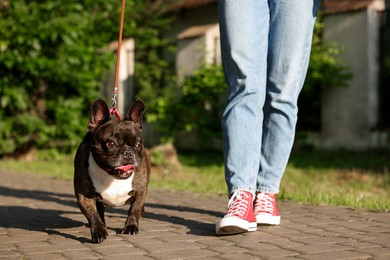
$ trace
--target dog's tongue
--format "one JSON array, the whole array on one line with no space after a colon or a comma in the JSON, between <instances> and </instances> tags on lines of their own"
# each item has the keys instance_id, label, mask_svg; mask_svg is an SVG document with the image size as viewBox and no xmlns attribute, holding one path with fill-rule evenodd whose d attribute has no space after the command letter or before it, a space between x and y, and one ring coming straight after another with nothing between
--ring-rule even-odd
<instances>
[{"instance_id":1,"label":"dog's tongue","mask_svg":"<svg viewBox=\"0 0 390 260\"><path fill-rule=\"evenodd\" d=\"M129 165L119 166L121 167L116 167L115 170L117 170L123 173L125 173L129 171L134 169L134 165L128 164Z\"/></svg>"}]
</instances>

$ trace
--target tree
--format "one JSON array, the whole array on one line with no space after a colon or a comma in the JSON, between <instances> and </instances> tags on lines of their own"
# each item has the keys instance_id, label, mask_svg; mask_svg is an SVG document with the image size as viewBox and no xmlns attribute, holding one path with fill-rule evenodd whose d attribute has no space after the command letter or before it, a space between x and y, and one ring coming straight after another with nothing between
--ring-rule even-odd
<instances>
[{"instance_id":1,"label":"tree","mask_svg":"<svg viewBox=\"0 0 390 260\"><path fill-rule=\"evenodd\" d=\"M121 1L89 0L81 1L57 1L43 0L39 1L19 0L3 1L0 7L0 109L0 155L22 153L34 146L45 147L62 147L68 150L75 147L85 133L90 103L99 96L101 84L114 64L115 55L106 48L109 42L117 39ZM138 50L136 60L137 80L139 88L138 93L145 90L147 86L155 86L153 90L163 88L151 82L162 80L168 74L161 72L168 66L161 58L159 54L161 46L167 46L167 40L158 36L159 31L168 27L171 19L161 17L164 5L153 5L151 1L127 0L126 5L126 18L124 37L135 37ZM146 99L154 97L151 93Z\"/></svg>"}]
</instances>

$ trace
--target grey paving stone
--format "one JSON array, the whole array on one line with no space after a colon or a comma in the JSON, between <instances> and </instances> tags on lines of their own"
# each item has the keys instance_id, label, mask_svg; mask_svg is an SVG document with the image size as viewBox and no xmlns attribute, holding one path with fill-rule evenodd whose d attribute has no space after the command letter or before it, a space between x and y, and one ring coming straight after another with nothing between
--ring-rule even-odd
<instances>
[{"instance_id":1,"label":"grey paving stone","mask_svg":"<svg viewBox=\"0 0 390 260\"><path fill-rule=\"evenodd\" d=\"M13 259L150 259L269 259L277 258L288 259L390 259L390 213L384 213L360 210L356 211L344 207L316 206L280 201L279 206L282 217L282 225L275 227L259 227L258 231L232 236L216 237L215 232L215 224L225 213L227 201L226 196L203 195L185 192L173 192L161 189L151 188L146 201L146 214L140 221L140 234L131 236L119 234L126 218L127 208L107 209L106 215L109 237L101 244L91 244L89 227L85 218L79 211L73 193L72 182L28 174L7 172L1 169L0 198L0 260Z\"/></svg>"}]
</instances>

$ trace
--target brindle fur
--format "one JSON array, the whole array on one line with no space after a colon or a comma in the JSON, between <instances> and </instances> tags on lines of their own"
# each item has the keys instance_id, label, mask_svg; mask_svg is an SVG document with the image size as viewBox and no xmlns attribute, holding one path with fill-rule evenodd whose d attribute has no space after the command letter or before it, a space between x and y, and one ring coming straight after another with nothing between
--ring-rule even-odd
<instances>
[{"instance_id":1,"label":"brindle fur","mask_svg":"<svg viewBox=\"0 0 390 260\"><path fill-rule=\"evenodd\" d=\"M108 171L113 163L129 163L129 159L121 155L107 155L102 149L101 144L101 140L105 140L107 134L118 133L122 142L126 143L127 147L131 146L132 151L136 151L138 159L130 164L136 165L132 185L131 198L125 203L130 204L127 219L121 233L124 234L137 234L139 231L139 220L144 211L144 203L148 187L150 172L150 161L142 145L133 142L142 140L142 119L144 108L143 102L139 100L135 102L124 121L117 121L110 118L109 110L106 104L103 100L96 100L92 106L88 132L79 146L74 161L74 187L78 205L81 211L87 219L90 226L92 241L95 243L99 243L105 240L108 235L104 216L105 206L101 201L102 197L95 189L88 171L89 165L88 160L91 151L97 164L103 169L107 169L107 174L114 175Z\"/></svg>"}]
</instances>

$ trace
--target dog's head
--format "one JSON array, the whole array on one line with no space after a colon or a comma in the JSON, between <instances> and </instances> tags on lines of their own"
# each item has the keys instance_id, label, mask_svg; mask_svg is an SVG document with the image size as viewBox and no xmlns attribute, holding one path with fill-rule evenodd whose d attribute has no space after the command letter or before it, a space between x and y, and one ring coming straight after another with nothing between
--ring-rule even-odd
<instances>
[{"instance_id":1,"label":"dog's head","mask_svg":"<svg viewBox=\"0 0 390 260\"><path fill-rule=\"evenodd\" d=\"M110 116L110 112L106 103L102 100L98 99L91 105L91 114L88 125L91 135L91 150L93 158L99 167L104 170L110 175L118 179L125 179L129 178L140 164L144 155L144 149L142 135L142 124L144 109L144 103L141 99L136 101L129 110L126 118L122 121L113 120Z\"/></svg>"}]
</instances>

